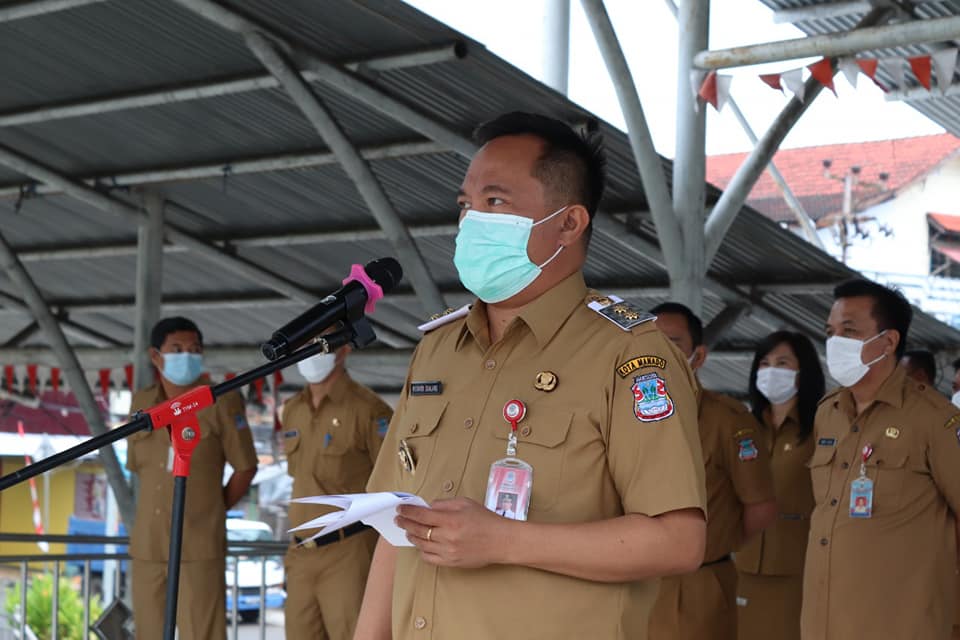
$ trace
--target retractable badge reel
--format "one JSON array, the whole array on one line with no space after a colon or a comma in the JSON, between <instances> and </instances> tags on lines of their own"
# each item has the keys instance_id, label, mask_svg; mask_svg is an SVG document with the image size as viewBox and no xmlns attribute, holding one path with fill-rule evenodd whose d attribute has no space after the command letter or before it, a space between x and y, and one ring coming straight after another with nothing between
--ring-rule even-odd
<instances>
[{"instance_id":1,"label":"retractable badge reel","mask_svg":"<svg viewBox=\"0 0 960 640\"><path fill-rule=\"evenodd\" d=\"M507 518L526 521L532 489L533 467L517 457L517 426L525 418L526 406L519 400L514 399L506 403L503 410L503 416L510 426L507 444L507 457L494 462L491 466L488 481L485 502L485 506L492 511Z\"/></svg>"},{"instance_id":2,"label":"retractable badge reel","mask_svg":"<svg viewBox=\"0 0 960 640\"><path fill-rule=\"evenodd\" d=\"M862 450L862 459L859 477L853 480L851 484L850 499L850 518L870 518L872 514L873 490L873 481L866 474L866 464L873 452L873 448L871 444L866 444Z\"/></svg>"}]
</instances>

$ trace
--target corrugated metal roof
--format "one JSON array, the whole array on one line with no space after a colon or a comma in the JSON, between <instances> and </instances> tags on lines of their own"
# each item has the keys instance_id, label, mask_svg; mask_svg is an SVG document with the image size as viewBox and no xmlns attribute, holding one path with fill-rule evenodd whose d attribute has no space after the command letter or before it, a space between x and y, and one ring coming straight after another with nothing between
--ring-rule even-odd
<instances>
[{"instance_id":1,"label":"corrugated metal roof","mask_svg":"<svg viewBox=\"0 0 960 640\"><path fill-rule=\"evenodd\" d=\"M477 123L510 109L541 111L577 124L594 123L606 138L610 179L602 207L609 213L634 213L639 237L656 244L656 236L625 135L452 30L399 1L247 0L230 4L335 62L464 42L466 57L419 66L384 70L365 76L368 81L464 137ZM0 25L0 116L30 107L247 74L265 74L240 39L166 0L113 0ZM111 195L136 203L140 194L111 184L112 174L205 164L226 167L244 159L283 153L324 151L324 143L282 91L266 90L12 127L0 127L0 142L74 177L99 176ZM320 295L336 286L349 264L393 253L355 187L336 164L279 171L155 184L175 206L168 207L168 221L208 242L285 234L357 231L359 235L260 246L237 241L235 254ZM829 285L854 273L753 210L745 210L735 222L711 269L711 278L755 305L723 338L702 376L707 385L730 391L743 391L752 345L781 323L771 320L769 310L788 318L818 336L830 302ZM100 257L28 259L25 264L51 302L69 312L72 320L128 345L132 342L136 227L133 221L109 215L59 194L25 198L16 214L14 197L0 199L0 229L19 251L123 244L129 248ZM255 345L302 307L193 253L166 252L163 268L164 295L171 308L198 317L209 345L250 345L250 366L260 361ZM456 190L468 162L454 152L423 152L369 162L403 221L413 225L446 225L450 232L416 236L428 268L452 307L469 302L452 265ZM664 301L668 274L651 258L625 255L614 239L595 233L585 272L590 286L628 292L642 308ZM424 137L372 106L318 82L311 84L351 139L363 147L422 141ZM424 310L403 282L401 295L382 300L373 319L415 340L417 323L435 309ZM353 368L362 382L393 389L403 381L403 358L382 363L355 358ZM960 333L921 315L913 341L934 348L955 347ZM30 323L26 314L0 308L0 344ZM754 286L779 284L817 286L822 293L762 294ZM704 300L704 319L709 321L725 307L725 300L710 292ZM0 168L0 187L30 183L25 177ZM0 291L17 297L13 284L0 275ZM720 192L710 186L706 199L714 203ZM41 335L24 344L43 345Z\"/></svg>"}]
</instances>

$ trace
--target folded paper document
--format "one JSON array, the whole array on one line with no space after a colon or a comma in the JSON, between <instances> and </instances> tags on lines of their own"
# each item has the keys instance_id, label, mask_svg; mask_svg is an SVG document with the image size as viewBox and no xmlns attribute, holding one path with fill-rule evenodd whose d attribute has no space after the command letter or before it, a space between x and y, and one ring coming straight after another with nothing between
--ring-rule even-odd
<instances>
[{"instance_id":1,"label":"folded paper document","mask_svg":"<svg viewBox=\"0 0 960 640\"><path fill-rule=\"evenodd\" d=\"M333 506L341 510L329 513L290 529L290 533L298 531L320 528L320 530L308 539L313 539L338 530L360 521L376 529L385 540L395 546L413 546L407 539L404 531L395 524L394 520L397 514L397 507L404 504L427 507L427 503L421 498L413 494L398 492L378 492L370 493L318 496L298 498L291 502Z\"/></svg>"}]
</instances>

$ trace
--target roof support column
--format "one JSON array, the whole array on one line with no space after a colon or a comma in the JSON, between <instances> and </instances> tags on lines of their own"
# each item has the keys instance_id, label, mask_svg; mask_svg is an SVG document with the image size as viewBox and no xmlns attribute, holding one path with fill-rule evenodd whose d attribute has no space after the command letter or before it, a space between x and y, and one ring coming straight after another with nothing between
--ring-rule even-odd
<instances>
[{"instance_id":1,"label":"roof support column","mask_svg":"<svg viewBox=\"0 0 960 640\"><path fill-rule=\"evenodd\" d=\"M385 192L371 169L328 110L301 76L299 70L282 57L266 37L255 31L244 34L248 46L266 68L279 82L334 153L347 175L352 179L375 219L383 230L404 266L405 272L419 298L424 311L441 310L445 307L443 298L426 265L410 233L391 204Z\"/></svg>"},{"instance_id":2,"label":"roof support column","mask_svg":"<svg viewBox=\"0 0 960 640\"><path fill-rule=\"evenodd\" d=\"M59 324L44 300L40 291L2 234L0 232L0 266L21 291L27 305L48 340L60 363L65 379L74 393L92 434L101 435L108 431L97 403L74 351L68 342ZM108 481L116 497L121 514L128 527L132 526L135 509L132 493L125 479L112 445L100 449L99 455L105 469Z\"/></svg>"},{"instance_id":3,"label":"roof support column","mask_svg":"<svg viewBox=\"0 0 960 640\"><path fill-rule=\"evenodd\" d=\"M545 83L561 94L567 95L568 89L570 38L570 6L571 0L548 0L545 4L545 39L543 67Z\"/></svg>"},{"instance_id":4,"label":"roof support column","mask_svg":"<svg viewBox=\"0 0 960 640\"><path fill-rule=\"evenodd\" d=\"M796 97L792 98L756 145L753 150L738 169L708 218L706 224L706 266L709 267L734 219L745 203L750 192L788 133L813 102L823 87L817 80L811 77L805 84L805 100L801 101ZM857 29L884 21L893 12L888 8L878 8L867 14L857 26Z\"/></svg>"},{"instance_id":5,"label":"roof support column","mask_svg":"<svg viewBox=\"0 0 960 640\"><path fill-rule=\"evenodd\" d=\"M681 0L678 4L679 49L678 58L676 146L672 185L674 211L679 221L683 240L682 259L679 265L670 270L671 298L686 305L698 316L702 313L704 279L706 271L704 250L705 192L705 146L706 110L698 108L697 97L690 88L690 80L694 55L708 46L710 0Z\"/></svg>"},{"instance_id":6,"label":"roof support column","mask_svg":"<svg viewBox=\"0 0 960 640\"><path fill-rule=\"evenodd\" d=\"M634 82L619 42L602 0L580 0L617 94L619 104L626 123L631 147L645 194L656 228L665 266L671 277L681 269L683 242L680 225L674 215L673 204L669 193L661 159L655 149L652 138Z\"/></svg>"},{"instance_id":7,"label":"roof support column","mask_svg":"<svg viewBox=\"0 0 960 640\"><path fill-rule=\"evenodd\" d=\"M164 214L165 204L163 196L154 190L144 192L144 203L148 218L140 224L138 231L135 305L134 350L132 357L134 364L134 390L141 389L154 382L153 368L148 351L150 344L150 333L152 328L160 318L160 310L162 294L163 250L164 238Z\"/></svg>"}]
</instances>

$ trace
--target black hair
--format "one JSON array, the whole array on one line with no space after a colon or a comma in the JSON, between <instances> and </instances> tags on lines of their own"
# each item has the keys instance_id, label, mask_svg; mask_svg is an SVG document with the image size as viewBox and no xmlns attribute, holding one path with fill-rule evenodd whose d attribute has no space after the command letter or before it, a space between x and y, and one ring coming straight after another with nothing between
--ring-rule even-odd
<instances>
[{"instance_id":1,"label":"black hair","mask_svg":"<svg viewBox=\"0 0 960 640\"><path fill-rule=\"evenodd\" d=\"M960 358L957 359L952 362L952 367L954 368L955 372L960 370Z\"/></svg>"},{"instance_id":2,"label":"black hair","mask_svg":"<svg viewBox=\"0 0 960 640\"><path fill-rule=\"evenodd\" d=\"M905 352L908 333L913 313L911 305L900 291L892 289L872 281L860 278L855 278L839 284L834 290L834 299L858 297L870 297L873 301L871 315L877 323L878 327L881 331L890 330L896 330L899 334L899 340L896 351L897 359L901 358Z\"/></svg>"},{"instance_id":3,"label":"black hair","mask_svg":"<svg viewBox=\"0 0 960 640\"><path fill-rule=\"evenodd\" d=\"M918 349L905 351L904 357L909 359L912 365L924 371L927 375L930 384L934 384L937 377L937 367L935 357L933 353L927 350L922 350Z\"/></svg>"},{"instance_id":4,"label":"black hair","mask_svg":"<svg viewBox=\"0 0 960 640\"><path fill-rule=\"evenodd\" d=\"M756 382L760 361L780 344L788 344L798 361L799 369L797 376L797 406L800 426L799 433L799 443L805 440L813 433L814 420L818 404L825 392L825 379L817 351L808 337L799 333L782 330L770 334L758 344L749 374L749 388L748 392L753 415L763 424L763 414L771 402L758 390Z\"/></svg>"},{"instance_id":5,"label":"black hair","mask_svg":"<svg viewBox=\"0 0 960 640\"><path fill-rule=\"evenodd\" d=\"M196 332L199 341L202 346L203 340L202 333L194 322L182 316L176 316L162 319L155 324L151 331L150 340L151 347L160 350L168 335L182 331Z\"/></svg>"},{"instance_id":6,"label":"black hair","mask_svg":"<svg viewBox=\"0 0 960 640\"><path fill-rule=\"evenodd\" d=\"M558 206L565 204L581 204L586 208L592 221L602 197L605 183L606 161L601 136L594 131L580 135L564 122L544 115L515 111L500 116L478 126L474 133L474 141L481 146L497 138L506 136L527 135L538 137L543 141L544 149L534 169L534 175L555 198Z\"/></svg>"},{"instance_id":7,"label":"black hair","mask_svg":"<svg viewBox=\"0 0 960 640\"><path fill-rule=\"evenodd\" d=\"M689 332L694 348L703 344L703 324L699 317L689 308L681 303L673 302L665 302L654 307L651 311L652 314L657 315L663 313L671 313L680 315L684 317L687 323Z\"/></svg>"}]
</instances>

